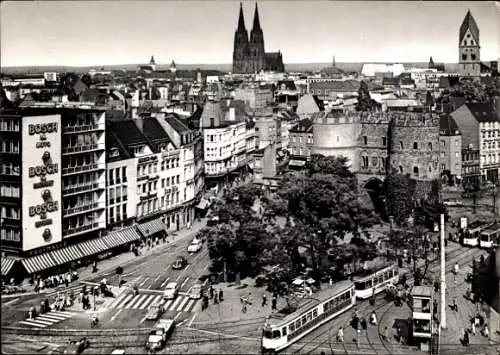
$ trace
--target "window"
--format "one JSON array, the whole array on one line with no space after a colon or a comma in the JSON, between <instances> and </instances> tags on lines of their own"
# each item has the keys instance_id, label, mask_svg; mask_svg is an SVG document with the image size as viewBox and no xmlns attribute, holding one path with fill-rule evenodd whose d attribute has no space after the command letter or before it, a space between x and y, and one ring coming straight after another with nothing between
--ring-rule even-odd
<instances>
[{"instance_id":1,"label":"window","mask_svg":"<svg viewBox=\"0 0 500 355\"><path fill-rule=\"evenodd\" d=\"M109 223L112 224L115 222L114 215L114 207L111 207L109 210Z\"/></svg>"},{"instance_id":2,"label":"window","mask_svg":"<svg viewBox=\"0 0 500 355\"><path fill-rule=\"evenodd\" d=\"M459 158L459 152L456 152L455 155L456 158Z\"/></svg>"},{"instance_id":3,"label":"window","mask_svg":"<svg viewBox=\"0 0 500 355\"><path fill-rule=\"evenodd\" d=\"M179 184L180 182L180 175L177 175L176 179L176 183Z\"/></svg>"},{"instance_id":4,"label":"window","mask_svg":"<svg viewBox=\"0 0 500 355\"><path fill-rule=\"evenodd\" d=\"M372 157L372 166L377 166L378 162L378 157Z\"/></svg>"},{"instance_id":5,"label":"window","mask_svg":"<svg viewBox=\"0 0 500 355\"><path fill-rule=\"evenodd\" d=\"M126 167L122 167L122 180L123 182L127 182L127 174Z\"/></svg>"},{"instance_id":6,"label":"window","mask_svg":"<svg viewBox=\"0 0 500 355\"><path fill-rule=\"evenodd\" d=\"M127 187L122 187L122 197L123 201L127 201Z\"/></svg>"},{"instance_id":7,"label":"window","mask_svg":"<svg viewBox=\"0 0 500 355\"><path fill-rule=\"evenodd\" d=\"M441 164L441 169L443 172L446 168L445 164Z\"/></svg>"},{"instance_id":8,"label":"window","mask_svg":"<svg viewBox=\"0 0 500 355\"><path fill-rule=\"evenodd\" d=\"M432 147L433 149L432 144L432 143L429 142L428 144L428 148L431 152L432 151Z\"/></svg>"},{"instance_id":9,"label":"window","mask_svg":"<svg viewBox=\"0 0 500 355\"><path fill-rule=\"evenodd\" d=\"M121 182L120 175L120 168L116 168L115 171L115 179L117 184L119 184Z\"/></svg>"},{"instance_id":10,"label":"window","mask_svg":"<svg viewBox=\"0 0 500 355\"><path fill-rule=\"evenodd\" d=\"M441 141L441 146L444 148L446 145L444 140Z\"/></svg>"},{"instance_id":11,"label":"window","mask_svg":"<svg viewBox=\"0 0 500 355\"><path fill-rule=\"evenodd\" d=\"M402 174L403 174L403 167L401 166L399 166L399 173Z\"/></svg>"},{"instance_id":12,"label":"window","mask_svg":"<svg viewBox=\"0 0 500 355\"><path fill-rule=\"evenodd\" d=\"M462 60L467 60L467 54L463 53L462 56Z\"/></svg>"},{"instance_id":13,"label":"window","mask_svg":"<svg viewBox=\"0 0 500 355\"><path fill-rule=\"evenodd\" d=\"M385 146L387 145L387 141L386 137L382 137L382 145Z\"/></svg>"},{"instance_id":14,"label":"window","mask_svg":"<svg viewBox=\"0 0 500 355\"><path fill-rule=\"evenodd\" d=\"M108 181L109 185L114 185L114 181L113 170L109 170L108 173Z\"/></svg>"},{"instance_id":15,"label":"window","mask_svg":"<svg viewBox=\"0 0 500 355\"><path fill-rule=\"evenodd\" d=\"M367 136L363 136L363 144L366 145L368 144Z\"/></svg>"},{"instance_id":16,"label":"window","mask_svg":"<svg viewBox=\"0 0 500 355\"><path fill-rule=\"evenodd\" d=\"M403 150L404 149L404 145L402 141L400 141L400 149Z\"/></svg>"},{"instance_id":17,"label":"window","mask_svg":"<svg viewBox=\"0 0 500 355\"><path fill-rule=\"evenodd\" d=\"M419 143L415 142L413 144L413 149L418 149L418 144Z\"/></svg>"},{"instance_id":18,"label":"window","mask_svg":"<svg viewBox=\"0 0 500 355\"><path fill-rule=\"evenodd\" d=\"M413 173L415 177L418 177L419 175L419 171L418 167L414 167L413 169Z\"/></svg>"},{"instance_id":19,"label":"window","mask_svg":"<svg viewBox=\"0 0 500 355\"><path fill-rule=\"evenodd\" d=\"M476 56L473 52L471 55L471 60L475 60L476 58Z\"/></svg>"},{"instance_id":20,"label":"window","mask_svg":"<svg viewBox=\"0 0 500 355\"><path fill-rule=\"evenodd\" d=\"M124 204L122 206L122 216L123 220L126 220L127 218L127 206L128 205Z\"/></svg>"}]
</instances>

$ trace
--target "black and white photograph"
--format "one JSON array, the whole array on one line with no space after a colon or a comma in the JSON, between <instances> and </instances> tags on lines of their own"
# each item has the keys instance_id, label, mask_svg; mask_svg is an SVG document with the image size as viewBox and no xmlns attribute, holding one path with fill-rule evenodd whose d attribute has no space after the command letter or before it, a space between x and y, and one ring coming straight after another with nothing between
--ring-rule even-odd
<instances>
[{"instance_id":1,"label":"black and white photograph","mask_svg":"<svg viewBox=\"0 0 500 355\"><path fill-rule=\"evenodd\" d=\"M32 1L10 0L0 1L0 168L1 354L125 354L500 355L500 243L500 1L182 0L71 0Z\"/></svg>"}]
</instances>

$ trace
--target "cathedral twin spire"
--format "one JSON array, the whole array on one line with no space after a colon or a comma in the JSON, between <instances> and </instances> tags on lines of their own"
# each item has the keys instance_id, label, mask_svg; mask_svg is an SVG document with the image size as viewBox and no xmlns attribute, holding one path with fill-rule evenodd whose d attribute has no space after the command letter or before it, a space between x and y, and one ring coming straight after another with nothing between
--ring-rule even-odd
<instances>
[{"instance_id":1,"label":"cathedral twin spire","mask_svg":"<svg viewBox=\"0 0 500 355\"><path fill-rule=\"evenodd\" d=\"M237 31L240 32L246 31L242 3L240 3L240 8ZM257 31L263 32L260 26L260 22L257 3L256 2L255 9L254 18L252 32Z\"/></svg>"}]
</instances>

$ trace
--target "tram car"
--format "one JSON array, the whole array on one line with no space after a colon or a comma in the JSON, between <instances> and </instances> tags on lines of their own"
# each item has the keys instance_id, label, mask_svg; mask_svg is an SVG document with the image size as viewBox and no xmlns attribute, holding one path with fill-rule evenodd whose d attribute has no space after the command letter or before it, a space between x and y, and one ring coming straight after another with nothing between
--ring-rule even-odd
<instances>
[{"instance_id":1,"label":"tram car","mask_svg":"<svg viewBox=\"0 0 500 355\"><path fill-rule=\"evenodd\" d=\"M462 245L466 246L475 247L479 246L480 233L486 228L487 228L489 224L481 221L475 221L470 224L467 228L463 238Z\"/></svg>"},{"instance_id":2,"label":"tram car","mask_svg":"<svg viewBox=\"0 0 500 355\"><path fill-rule=\"evenodd\" d=\"M319 291L312 296L301 299L296 306L291 309L283 310L273 314L266 319L262 334L262 353L274 353L284 349L327 322L350 309L356 304L356 297L354 285L351 281L345 280L334 284L332 287L328 287Z\"/></svg>"},{"instance_id":3,"label":"tram car","mask_svg":"<svg viewBox=\"0 0 500 355\"><path fill-rule=\"evenodd\" d=\"M500 233L500 223L497 222L493 224L482 230L479 236L479 244L480 248L490 249L499 245Z\"/></svg>"},{"instance_id":4,"label":"tram car","mask_svg":"<svg viewBox=\"0 0 500 355\"><path fill-rule=\"evenodd\" d=\"M362 276L355 276L354 278L355 294L357 298L362 299L366 299L374 295L386 290L389 285L394 285L398 283L399 279L399 271L396 265L389 265L376 270L368 271L368 273Z\"/></svg>"}]
</instances>

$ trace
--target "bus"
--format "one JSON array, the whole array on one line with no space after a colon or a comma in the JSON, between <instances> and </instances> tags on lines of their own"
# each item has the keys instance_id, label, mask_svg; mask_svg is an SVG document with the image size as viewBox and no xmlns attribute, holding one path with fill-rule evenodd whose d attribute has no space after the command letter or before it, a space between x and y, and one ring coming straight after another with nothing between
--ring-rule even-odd
<instances>
[{"instance_id":1,"label":"bus","mask_svg":"<svg viewBox=\"0 0 500 355\"><path fill-rule=\"evenodd\" d=\"M486 228L490 225L489 224L482 221L475 221L470 224L465 231L462 243L463 246L468 246L475 247L479 246L480 233Z\"/></svg>"},{"instance_id":2,"label":"bus","mask_svg":"<svg viewBox=\"0 0 500 355\"><path fill-rule=\"evenodd\" d=\"M390 284L396 284L399 280L399 271L396 265L389 265L374 271L373 270L365 272L365 275L359 276L359 275L354 277L355 293L357 298L362 299L366 299L385 290Z\"/></svg>"},{"instance_id":3,"label":"bus","mask_svg":"<svg viewBox=\"0 0 500 355\"><path fill-rule=\"evenodd\" d=\"M283 309L267 318L262 331L262 353L270 352L274 353L286 348L306 335L332 319L345 312L355 305L356 301L354 285L351 281L345 280L334 284L333 286L327 287L312 295L299 300L297 304Z\"/></svg>"},{"instance_id":4,"label":"bus","mask_svg":"<svg viewBox=\"0 0 500 355\"><path fill-rule=\"evenodd\" d=\"M479 240L480 248L488 248L486 249L492 248L498 246L500 237L500 223L497 222L493 224L484 229L480 234Z\"/></svg>"}]
</instances>

